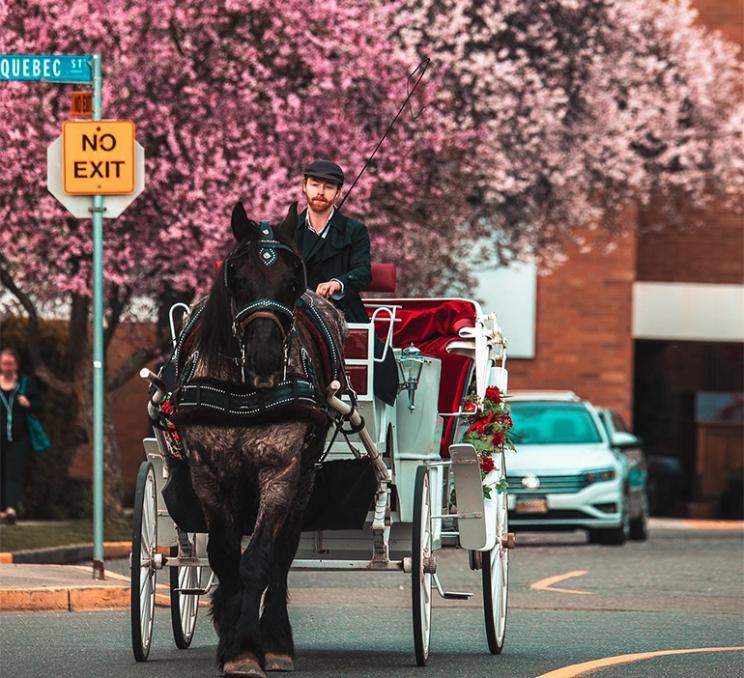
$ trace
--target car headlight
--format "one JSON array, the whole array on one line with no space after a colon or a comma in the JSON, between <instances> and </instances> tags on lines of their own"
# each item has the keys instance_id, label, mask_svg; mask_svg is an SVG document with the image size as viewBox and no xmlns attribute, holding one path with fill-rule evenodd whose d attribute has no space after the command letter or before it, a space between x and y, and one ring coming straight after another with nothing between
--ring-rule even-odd
<instances>
[{"instance_id":1,"label":"car headlight","mask_svg":"<svg viewBox=\"0 0 744 678\"><path fill-rule=\"evenodd\" d=\"M602 470L589 472L583 474L583 477L587 485L596 482L613 480L618 475L614 469L606 469Z\"/></svg>"}]
</instances>

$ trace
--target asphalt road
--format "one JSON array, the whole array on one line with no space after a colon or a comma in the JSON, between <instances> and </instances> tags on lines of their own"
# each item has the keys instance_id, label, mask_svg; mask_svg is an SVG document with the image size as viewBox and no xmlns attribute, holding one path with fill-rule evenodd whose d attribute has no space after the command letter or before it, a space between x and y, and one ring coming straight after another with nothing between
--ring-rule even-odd
<instances>
[{"instance_id":1,"label":"asphalt road","mask_svg":"<svg viewBox=\"0 0 744 678\"><path fill-rule=\"evenodd\" d=\"M510 602L505 653L496 657L488 655L479 595L467 602L435 600L431 657L425 670L415 667L411 640L410 587L405 574L293 573L292 618L298 651L296 676L492 676L537 677L560 667L624 654L683 649L744 646L744 533L655 530L649 541L615 548L584 544L583 535L521 535L510 561ZM149 663L135 664L130 650L127 612L7 614L0 616L0 673L4 677L48 676L163 677L219 676L214 660L215 635L203 608L191 650L178 651L172 642L168 609L157 608L153 646ZM602 670L603 678L634 676L744 676L744 651L659 656ZM440 552L439 571L446 589L478 591L480 574L469 571L464 552L448 549ZM124 563L107 563L110 570L125 570Z\"/></svg>"}]
</instances>

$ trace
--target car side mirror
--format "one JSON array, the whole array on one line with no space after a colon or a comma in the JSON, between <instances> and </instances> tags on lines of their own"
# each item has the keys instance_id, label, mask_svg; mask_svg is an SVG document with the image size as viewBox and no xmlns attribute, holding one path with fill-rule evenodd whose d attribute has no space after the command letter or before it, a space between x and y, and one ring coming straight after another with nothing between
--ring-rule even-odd
<instances>
[{"instance_id":1,"label":"car side mirror","mask_svg":"<svg viewBox=\"0 0 744 678\"><path fill-rule=\"evenodd\" d=\"M624 450L641 447L642 443L641 439L633 434L628 432L614 432L611 438L611 442L612 446L620 450Z\"/></svg>"}]
</instances>

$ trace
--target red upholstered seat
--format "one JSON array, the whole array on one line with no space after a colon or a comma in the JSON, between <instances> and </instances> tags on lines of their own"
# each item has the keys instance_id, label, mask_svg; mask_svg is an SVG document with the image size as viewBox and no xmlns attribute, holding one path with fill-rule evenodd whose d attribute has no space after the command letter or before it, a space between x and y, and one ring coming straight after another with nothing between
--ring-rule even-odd
<instances>
[{"instance_id":1,"label":"red upholstered seat","mask_svg":"<svg viewBox=\"0 0 744 678\"><path fill-rule=\"evenodd\" d=\"M396 289L396 268L395 264L389 263L378 263L376 262L371 264L372 279L370 283L364 291L367 292L378 292L395 293Z\"/></svg>"},{"instance_id":2,"label":"red upholstered seat","mask_svg":"<svg viewBox=\"0 0 744 678\"><path fill-rule=\"evenodd\" d=\"M413 343L426 355L438 358L443 362L438 399L438 411L444 413L458 411L467 386L473 360L465 356L446 353L446 346L458 338L458 331L464 327L473 326L478 309L474 302L463 299L379 299L376 303L399 306L393 337L393 347L404 348ZM446 417L440 450L442 457L447 457L457 421L455 417ZM387 323L380 319L376 324L379 336L382 340L387 330Z\"/></svg>"}]
</instances>

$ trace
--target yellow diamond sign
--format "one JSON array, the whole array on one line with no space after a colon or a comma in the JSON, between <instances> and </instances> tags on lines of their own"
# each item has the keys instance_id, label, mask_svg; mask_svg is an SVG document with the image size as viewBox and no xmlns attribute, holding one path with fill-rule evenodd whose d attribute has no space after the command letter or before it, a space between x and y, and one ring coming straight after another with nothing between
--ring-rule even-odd
<instances>
[{"instance_id":1,"label":"yellow diamond sign","mask_svg":"<svg viewBox=\"0 0 744 678\"><path fill-rule=\"evenodd\" d=\"M111 195L132 193L135 189L135 126L132 120L101 120L97 121L65 121L62 128L63 150L63 187L65 193L75 195Z\"/></svg>"}]
</instances>

